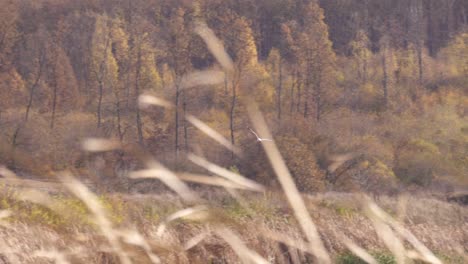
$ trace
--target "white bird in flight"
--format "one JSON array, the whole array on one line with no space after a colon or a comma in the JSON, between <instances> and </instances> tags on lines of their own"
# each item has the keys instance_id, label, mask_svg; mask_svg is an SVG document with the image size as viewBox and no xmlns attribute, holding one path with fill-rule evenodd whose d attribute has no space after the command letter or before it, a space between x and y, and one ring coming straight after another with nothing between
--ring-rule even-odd
<instances>
[{"instance_id":1,"label":"white bird in flight","mask_svg":"<svg viewBox=\"0 0 468 264\"><path fill-rule=\"evenodd\" d=\"M250 128L249 129L256 137L258 142L267 141L272 141L274 140L264 138L260 138L257 133Z\"/></svg>"}]
</instances>

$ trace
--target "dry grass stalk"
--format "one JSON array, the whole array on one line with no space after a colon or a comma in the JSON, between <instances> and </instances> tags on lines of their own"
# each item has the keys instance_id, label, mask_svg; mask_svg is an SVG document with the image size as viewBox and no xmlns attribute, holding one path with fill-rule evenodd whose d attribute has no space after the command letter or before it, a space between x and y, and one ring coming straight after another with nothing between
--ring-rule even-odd
<instances>
[{"instance_id":1,"label":"dry grass stalk","mask_svg":"<svg viewBox=\"0 0 468 264\"><path fill-rule=\"evenodd\" d=\"M406 250L402 242L394 233L391 228L379 219L373 215L369 215L373 223L375 229L379 238L383 241L386 246L392 253L395 257L397 264L404 264L406 259Z\"/></svg>"},{"instance_id":2,"label":"dry grass stalk","mask_svg":"<svg viewBox=\"0 0 468 264\"><path fill-rule=\"evenodd\" d=\"M319 263L331 263L331 259L321 240L317 229L308 212L304 202L284 161L275 143L273 142L262 142L262 144L273 168L276 173L282 187L300 225L311 245L311 249ZM265 120L254 103L250 102L248 105L248 111L254 127L261 138L273 138L267 127Z\"/></svg>"},{"instance_id":3,"label":"dry grass stalk","mask_svg":"<svg viewBox=\"0 0 468 264\"><path fill-rule=\"evenodd\" d=\"M203 232L193 237L187 241L184 245L184 250L188 251L189 250L195 247L199 244L206 238L210 235L210 232Z\"/></svg>"},{"instance_id":4,"label":"dry grass stalk","mask_svg":"<svg viewBox=\"0 0 468 264\"><path fill-rule=\"evenodd\" d=\"M230 247L234 250L241 260L245 263L250 263L269 264L269 262L254 251L250 250L245 244L234 232L227 228L216 228L215 233L228 243Z\"/></svg>"},{"instance_id":5,"label":"dry grass stalk","mask_svg":"<svg viewBox=\"0 0 468 264\"><path fill-rule=\"evenodd\" d=\"M11 211L7 210L0 210L0 220L10 217L12 215Z\"/></svg>"},{"instance_id":6,"label":"dry grass stalk","mask_svg":"<svg viewBox=\"0 0 468 264\"><path fill-rule=\"evenodd\" d=\"M456 246L456 251L461 257L462 255L462 257L466 264L467 262L468 264L468 256L467 252L462 245L460 245L460 244Z\"/></svg>"},{"instance_id":7,"label":"dry grass stalk","mask_svg":"<svg viewBox=\"0 0 468 264\"><path fill-rule=\"evenodd\" d=\"M314 254L309 243L299 238L295 238L270 230L265 229L261 229L261 234L265 237L274 241L282 243L290 247L292 247L297 249L303 252Z\"/></svg>"},{"instance_id":8,"label":"dry grass stalk","mask_svg":"<svg viewBox=\"0 0 468 264\"><path fill-rule=\"evenodd\" d=\"M203 220L208 218L208 209L206 206L200 205L202 206L198 206L177 211L169 216L158 226L156 234L159 237L161 237L165 231L169 223L175 220L183 218L186 219L190 219Z\"/></svg>"},{"instance_id":9,"label":"dry grass stalk","mask_svg":"<svg viewBox=\"0 0 468 264\"><path fill-rule=\"evenodd\" d=\"M56 264L69 264L72 263L68 261L66 255L62 252L58 251L60 250L54 249L46 250L42 249L35 252L32 254L36 257L47 258L55 261Z\"/></svg>"},{"instance_id":10,"label":"dry grass stalk","mask_svg":"<svg viewBox=\"0 0 468 264\"><path fill-rule=\"evenodd\" d=\"M199 175L188 173L180 173L176 175L178 175L180 179L189 182L197 183L201 184L208 185L223 187L233 189L238 189L251 190L243 186L228 180L224 179L220 177L213 176Z\"/></svg>"},{"instance_id":11,"label":"dry grass stalk","mask_svg":"<svg viewBox=\"0 0 468 264\"><path fill-rule=\"evenodd\" d=\"M196 155L189 154L190 161L221 177L216 177L183 173L177 175L153 159L144 157L145 163L148 169L131 173L130 178L158 178L187 202L203 202L183 181L224 187L244 208L251 211L249 204L235 189L242 189L263 192L265 187L240 175L218 166ZM330 257L309 214L304 202L278 149L275 142L261 142L276 173L287 198L308 241L286 236L267 229L261 229L262 236L314 255L320 263L331 263ZM65 175L62 182L72 193L85 203L93 215L102 233L106 238L112 250L124 264L131 263L129 256L121 244L120 239L129 244L141 247L153 263L161 263L160 258L154 254L149 244L139 232L130 230L115 230L98 199L84 184L69 175ZM442 263L416 237L371 201L367 201L367 211L379 236L396 257L398 263L404 263L407 257L424 260L436 264ZM231 230L218 223L213 232L226 241L244 263L269 263L266 259L247 247L240 237ZM233 70L232 61L215 35L204 23L198 23L196 30L226 72ZM170 222L182 218L206 221L209 217L208 207L200 205L181 210L169 216L158 226L156 235L161 238ZM182 89L196 86L217 84L223 81L226 77L223 71L203 71L186 75L181 84ZM121 143L115 140L90 138L83 141L83 149L90 152L104 152L122 148ZM240 151L221 135L193 116L186 116L189 122L220 144L239 155ZM248 110L254 126L261 138L273 138L262 115L253 103L248 103ZM49 195L31 189L21 195L23 199L57 209ZM377 262L370 254L343 235L343 242L349 250L367 262L373 264ZM35 251L34 256L52 259L59 263L69 263L65 254L54 249ZM170 108L173 104L148 94L139 96L140 107L154 105ZM205 231L188 240L183 248L188 250L200 244L211 232ZM416 251L406 251L401 240L397 237L394 231L413 245ZM4 167L0 167L0 174L9 179L17 179L16 175ZM4 253L15 251L0 243L0 250ZM0 211L0 219L10 216L9 211ZM15 256L11 256L11 260L15 260Z\"/></svg>"},{"instance_id":12,"label":"dry grass stalk","mask_svg":"<svg viewBox=\"0 0 468 264\"><path fill-rule=\"evenodd\" d=\"M203 39L209 50L214 56L223 68L228 72L233 70L233 64L232 60L225 50L223 45L221 41L217 38L213 31L203 22L198 22L195 28L195 32Z\"/></svg>"},{"instance_id":13,"label":"dry grass stalk","mask_svg":"<svg viewBox=\"0 0 468 264\"><path fill-rule=\"evenodd\" d=\"M0 176L3 176L4 178L11 179L18 179L18 178L15 173L10 170L4 166L0 166Z\"/></svg>"},{"instance_id":14,"label":"dry grass stalk","mask_svg":"<svg viewBox=\"0 0 468 264\"><path fill-rule=\"evenodd\" d=\"M142 248L145 252L149 258L152 263L157 264L161 263L161 261L159 257L155 254L153 252L149 244L143 236L136 230L128 230L124 231L120 231L120 236L123 238L126 243L138 246Z\"/></svg>"},{"instance_id":15,"label":"dry grass stalk","mask_svg":"<svg viewBox=\"0 0 468 264\"><path fill-rule=\"evenodd\" d=\"M158 106L166 108L172 108L173 106L174 105L165 100L152 95L147 94L143 94L138 97L139 108L146 108L150 106Z\"/></svg>"},{"instance_id":16,"label":"dry grass stalk","mask_svg":"<svg viewBox=\"0 0 468 264\"><path fill-rule=\"evenodd\" d=\"M265 187L245 177L238 174L216 165L210 162L205 159L193 154L189 154L188 159L197 165L204 168L212 173L216 174L233 182L240 185L252 190L262 192L265 190Z\"/></svg>"},{"instance_id":17,"label":"dry grass stalk","mask_svg":"<svg viewBox=\"0 0 468 264\"><path fill-rule=\"evenodd\" d=\"M183 76L180 86L181 89L186 89L195 87L200 86L205 86L216 85L221 83L224 82L225 76L224 72L217 70L206 70L204 71L196 71Z\"/></svg>"},{"instance_id":18,"label":"dry grass stalk","mask_svg":"<svg viewBox=\"0 0 468 264\"><path fill-rule=\"evenodd\" d=\"M50 195L44 192L39 191L32 188L19 193L19 199L27 201L45 206L53 210L56 209L54 204L53 199ZM63 213L65 212L61 212L59 213Z\"/></svg>"},{"instance_id":19,"label":"dry grass stalk","mask_svg":"<svg viewBox=\"0 0 468 264\"><path fill-rule=\"evenodd\" d=\"M200 200L196 193L192 192L188 186L182 181L178 178L176 174L171 171L158 162L154 160L147 160L145 163L148 168L153 170L158 171L159 178L163 183L174 191L179 195L185 200L188 201L195 202Z\"/></svg>"},{"instance_id":20,"label":"dry grass stalk","mask_svg":"<svg viewBox=\"0 0 468 264\"><path fill-rule=\"evenodd\" d=\"M82 141L82 149L89 152L106 152L115 150L120 148L121 146L120 142L117 140L98 138L88 138Z\"/></svg>"},{"instance_id":21,"label":"dry grass stalk","mask_svg":"<svg viewBox=\"0 0 468 264\"><path fill-rule=\"evenodd\" d=\"M23 179L17 178L2 178L4 179L0 179L0 184L2 184L9 187L17 188L34 189L38 189L50 191L63 191L63 185L57 182L56 182L41 180Z\"/></svg>"},{"instance_id":22,"label":"dry grass stalk","mask_svg":"<svg viewBox=\"0 0 468 264\"><path fill-rule=\"evenodd\" d=\"M176 173L177 177L181 180L188 182L197 183L205 185L209 185L229 188L240 189L246 189L245 187L234 183L228 180L222 179L224 178L214 176L200 175L189 173ZM160 179L160 175L161 171L153 169L145 169L147 170L142 170L131 172L129 177L133 179L142 179L149 178Z\"/></svg>"},{"instance_id":23,"label":"dry grass stalk","mask_svg":"<svg viewBox=\"0 0 468 264\"><path fill-rule=\"evenodd\" d=\"M19 252L10 246L9 245L3 238L0 238L0 252L5 258L5 262L8 263L21 263L20 258L17 256L23 252Z\"/></svg>"},{"instance_id":24,"label":"dry grass stalk","mask_svg":"<svg viewBox=\"0 0 468 264\"><path fill-rule=\"evenodd\" d=\"M223 146L237 155L240 156L241 152L237 147L231 144L231 142L200 120L195 117L191 115L187 115L186 118L189 122L201 131Z\"/></svg>"},{"instance_id":25,"label":"dry grass stalk","mask_svg":"<svg viewBox=\"0 0 468 264\"><path fill-rule=\"evenodd\" d=\"M248 201L235 189L231 188L225 188L225 189L231 196L232 197L249 213L250 213L252 216L254 212L253 210L249 205Z\"/></svg>"},{"instance_id":26,"label":"dry grass stalk","mask_svg":"<svg viewBox=\"0 0 468 264\"><path fill-rule=\"evenodd\" d=\"M426 262L436 264L442 264L442 262L422 243L408 230L386 213L379 207L374 203L367 198L368 207L368 211L370 211L378 220L391 226L398 234L404 238L413 246Z\"/></svg>"},{"instance_id":27,"label":"dry grass stalk","mask_svg":"<svg viewBox=\"0 0 468 264\"><path fill-rule=\"evenodd\" d=\"M342 240L346 247L354 254L366 262L370 264L378 264L377 260L364 249L359 246L347 237L343 235L342 238Z\"/></svg>"},{"instance_id":28,"label":"dry grass stalk","mask_svg":"<svg viewBox=\"0 0 468 264\"><path fill-rule=\"evenodd\" d=\"M63 183L70 191L74 195L84 202L94 216L96 223L100 229L102 233L106 238L111 246L113 251L119 258L122 264L128 264L132 263L126 252L122 247L120 242L118 233L113 229L111 221L107 218L105 210L100 203L99 200L87 187L70 175L65 174L63 177Z\"/></svg>"}]
</instances>

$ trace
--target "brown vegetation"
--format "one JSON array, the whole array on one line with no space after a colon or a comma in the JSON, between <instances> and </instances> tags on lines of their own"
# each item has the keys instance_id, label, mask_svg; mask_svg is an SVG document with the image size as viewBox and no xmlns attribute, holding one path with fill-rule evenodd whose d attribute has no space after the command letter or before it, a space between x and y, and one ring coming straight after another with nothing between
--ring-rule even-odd
<instances>
[{"instance_id":1,"label":"brown vegetation","mask_svg":"<svg viewBox=\"0 0 468 264\"><path fill-rule=\"evenodd\" d=\"M33 2L0 0L0 160L5 184L15 183L14 195L6 187L1 206L3 210L5 246L1 249L1 261L34 262L41 258L55 259L59 264L71 261L109 263L153 262L206 263L207 258L236 263L236 254L242 261L290 263L345 261L345 248L369 263L376 263L374 254L386 246L397 263L419 258L431 263L441 263L425 246L442 255L466 257L466 208L429 198L428 194L452 200L468 188L468 134L467 109L468 61L467 5L462 1L382 1L374 3L355 1L182 1L148 0L110 2L97 0L86 1L46 0ZM163 191L165 185L179 196L168 195L168 203L147 207L148 201L133 194ZM373 194L390 216L361 195L327 194L327 191ZM203 187L198 184L223 186L231 196ZM27 241L27 226L44 240ZM167 231L168 224L186 216L191 219ZM395 198L409 191L426 194L407 198ZM436 211L417 211L428 205ZM31 255L21 255L15 250L27 250ZM47 186L50 179L56 183L50 191ZM38 180L37 185L20 177ZM142 235L131 231L134 224ZM16 238L21 246L13 247ZM17 193L18 186L27 189Z\"/></svg>"}]
</instances>

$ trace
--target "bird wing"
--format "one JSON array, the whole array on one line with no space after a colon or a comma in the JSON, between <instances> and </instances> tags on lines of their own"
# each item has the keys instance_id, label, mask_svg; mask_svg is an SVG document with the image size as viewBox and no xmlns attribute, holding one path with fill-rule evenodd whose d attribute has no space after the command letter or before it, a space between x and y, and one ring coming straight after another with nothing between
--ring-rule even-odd
<instances>
[{"instance_id":1,"label":"bird wing","mask_svg":"<svg viewBox=\"0 0 468 264\"><path fill-rule=\"evenodd\" d=\"M254 132L250 127L249 130L258 138L256 139L261 139L257 134L256 132L255 134L255 130Z\"/></svg>"}]
</instances>

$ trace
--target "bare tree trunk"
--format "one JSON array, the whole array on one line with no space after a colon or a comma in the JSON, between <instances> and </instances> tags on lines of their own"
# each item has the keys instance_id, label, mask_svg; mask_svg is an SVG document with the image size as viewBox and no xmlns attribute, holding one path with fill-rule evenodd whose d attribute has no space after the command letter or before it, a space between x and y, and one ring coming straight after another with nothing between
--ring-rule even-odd
<instances>
[{"instance_id":1,"label":"bare tree trunk","mask_svg":"<svg viewBox=\"0 0 468 264\"><path fill-rule=\"evenodd\" d=\"M434 36L433 27L433 16L432 11L433 13L432 1L427 1L427 6L426 10L427 16L427 36L428 36L427 40L427 44L430 56L434 56L435 55L434 48L434 39L433 34Z\"/></svg>"},{"instance_id":2,"label":"bare tree trunk","mask_svg":"<svg viewBox=\"0 0 468 264\"><path fill-rule=\"evenodd\" d=\"M50 128L52 129L54 128L55 120L56 111L57 99L57 82L55 79L53 87L53 95L52 108L52 112ZM54 76L55 74L55 68L54 70ZM56 78L55 76L54 78Z\"/></svg>"},{"instance_id":3,"label":"bare tree trunk","mask_svg":"<svg viewBox=\"0 0 468 264\"><path fill-rule=\"evenodd\" d=\"M98 117L97 124L97 128L100 128L102 120L102 112L101 114L104 88L104 79L107 72L106 67L107 67L106 62L107 64L107 51L110 44L110 31L109 34L106 40L106 42L104 52L104 56L100 64L99 69L98 83L99 89L98 101L97 114L97 119Z\"/></svg>"},{"instance_id":4,"label":"bare tree trunk","mask_svg":"<svg viewBox=\"0 0 468 264\"><path fill-rule=\"evenodd\" d=\"M364 84L367 83L368 75L368 65L367 58L364 58L363 61L363 82Z\"/></svg>"},{"instance_id":5,"label":"bare tree trunk","mask_svg":"<svg viewBox=\"0 0 468 264\"><path fill-rule=\"evenodd\" d=\"M228 94L228 75L229 74L225 73L224 80L224 87L225 91L223 92L225 92L225 96L229 95Z\"/></svg>"},{"instance_id":6,"label":"bare tree trunk","mask_svg":"<svg viewBox=\"0 0 468 264\"><path fill-rule=\"evenodd\" d=\"M322 96L318 95L316 101L317 99L316 106L316 121L320 121L321 117L322 109L321 110L322 106L321 97Z\"/></svg>"},{"instance_id":7,"label":"bare tree trunk","mask_svg":"<svg viewBox=\"0 0 468 264\"><path fill-rule=\"evenodd\" d=\"M307 96L306 96L304 104L304 108L303 117L306 118L308 117L308 103Z\"/></svg>"},{"instance_id":8,"label":"bare tree trunk","mask_svg":"<svg viewBox=\"0 0 468 264\"><path fill-rule=\"evenodd\" d=\"M103 92L103 82L101 79L97 82L99 82L99 93L98 98L97 115L97 128L100 128L101 124L101 110L102 106Z\"/></svg>"},{"instance_id":9,"label":"bare tree trunk","mask_svg":"<svg viewBox=\"0 0 468 264\"><path fill-rule=\"evenodd\" d=\"M309 92L310 94L310 90L309 75L306 80L306 82L304 88L304 106L303 117L306 118L308 117L309 107L308 103L310 98Z\"/></svg>"},{"instance_id":10,"label":"bare tree trunk","mask_svg":"<svg viewBox=\"0 0 468 264\"><path fill-rule=\"evenodd\" d=\"M180 85L180 81L176 79L176 87L175 106L175 160L176 164L178 163L179 153L179 109Z\"/></svg>"},{"instance_id":11,"label":"bare tree trunk","mask_svg":"<svg viewBox=\"0 0 468 264\"><path fill-rule=\"evenodd\" d=\"M184 138L184 145L186 153L188 153L188 145L189 147L188 140L188 123L185 117L186 117L187 107L186 95L186 91L185 89L182 93L183 103L183 114L184 118L183 120Z\"/></svg>"},{"instance_id":12,"label":"bare tree trunk","mask_svg":"<svg viewBox=\"0 0 468 264\"><path fill-rule=\"evenodd\" d=\"M323 108L322 99L322 92L321 81L321 77L319 73L316 89L316 99L315 97L316 103L316 120L317 122L320 121L322 113L322 106Z\"/></svg>"},{"instance_id":13,"label":"bare tree trunk","mask_svg":"<svg viewBox=\"0 0 468 264\"><path fill-rule=\"evenodd\" d=\"M418 64L419 74L419 85L423 86L423 68L422 53L422 49L423 49L422 45L422 40L420 39L418 40L417 49Z\"/></svg>"},{"instance_id":14,"label":"bare tree trunk","mask_svg":"<svg viewBox=\"0 0 468 264\"><path fill-rule=\"evenodd\" d=\"M123 91L123 89L121 89L120 83L121 81L123 86L124 84L124 87L128 87L128 69L127 67L126 72L124 78L126 80L120 80L120 81L117 85L117 87L114 87L114 92L116 100L115 108L117 120L117 131L119 138L120 141L122 142L124 138L124 133L125 133L122 128L122 103L123 103L127 104L129 100L126 97L125 101L121 99L121 91ZM118 155L123 155L123 152Z\"/></svg>"},{"instance_id":15,"label":"bare tree trunk","mask_svg":"<svg viewBox=\"0 0 468 264\"><path fill-rule=\"evenodd\" d=\"M302 78L299 74L298 78L297 91L296 109L296 112L300 114L301 110L300 111L301 99L301 92L303 83L302 82Z\"/></svg>"},{"instance_id":16,"label":"bare tree trunk","mask_svg":"<svg viewBox=\"0 0 468 264\"><path fill-rule=\"evenodd\" d=\"M386 59L386 51L387 50L383 49L382 59L383 77L382 83L383 87L384 99L384 108L386 109L388 105L388 73Z\"/></svg>"},{"instance_id":17,"label":"bare tree trunk","mask_svg":"<svg viewBox=\"0 0 468 264\"><path fill-rule=\"evenodd\" d=\"M466 12L465 6L463 4L461 8L463 9L461 10L462 16L462 21L464 26L466 26L468 23L468 16Z\"/></svg>"},{"instance_id":18,"label":"bare tree trunk","mask_svg":"<svg viewBox=\"0 0 468 264\"><path fill-rule=\"evenodd\" d=\"M85 65L82 70L82 74L84 78L84 86L85 104L86 104L90 102L90 83L89 85L90 79L90 71L89 63L87 59L84 60L86 60Z\"/></svg>"},{"instance_id":19,"label":"bare tree trunk","mask_svg":"<svg viewBox=\"0 0 468 264\"><path fill-rule=\"evenodd\" d=\"M309 107L308 103L310 99L310 92L311 86L310 75L312 74L310 68L308 64L308 66L306 80L305 84L304 99L304 108L303 117L306 118L308 117Z\"/></svg>"},{"instance_id":20,"label":"bare tree trunk","mask_svg":"<svg viewBox=\"0 0 468 264\"><path fill-rule=\"evenodd\" d=\"M136 101L140 93L140 87L139 80L140 82L141 62L141 55L142 57L141 51L141 47L138 47L137 62L136 66L135 79L135 93ZM137 127L138 139L140 145L143 146L143 138L142 123L140 110L138 106L136 108L136 123Z\"/></svg>"},{"instance_id":21,"label":"bare tree trunk","mask_svg":"<svg viewBox=\"0 0 468 264\"><path fill-rule=\"evenodd\" d=\"M294 91L296 87L297 81L297 75L295 71L292 76L293 80L292 81L290 97L290 112L291 116L294 110Z\"/></svg>"},{"instance_id":22,"label":"bare tree trunk","mask_svg":"<svg viewBox=\"0 0 468 264\"><path fill-rule=\"evenodd\" d=\"M120 96L117 95L116 109L117 121L117 127L119 138L119 139L122 143L124 135L121 124L121 113Z\"/></svg>"},{"instance_id":23,"label":"bare tree trunk","mask_svg":"<svg viewBox=\"0 0 468 264\"><path fill-rule=\"evenodd\" d=\"M12 143L11 156L12 167L15 168L16 164L15 163L16 156L15 154L17 145L17 141L18 135L20 131L23 124L21 124L23 123L19 124L13 135L12 139Z\"/></svg>"},{"instance_id":24,"label":"bare tree trunk","mask_svg":"<svg viewBox=\"0 0 468 264\"><path fill-rule=\"evenodd\" d=\"M34 94L37 87L41 78L44 65L45 61L45 50L41 49L39 57L39 67L37 75L35 80L32 85L30 90L30 94L26 110L25 116L25 120L27 123L29 116L30 110L32 106Z\"/></svg>"},{"instance_id":25,"label":"bare tree trunk","mask_svg":"<svg viewBox=\"0 0 468 264\"><path fill-rule=\"evenodd\" d=\"M129 106L130 108L129 102L130 102L129 98L131 98L131 87L130 82L131 84L130 75L130 70L128 66L128 69L126 71L126 89L125 104L126 112L129 111Z\"/></svg>"},{"instance_id":26,"label":"bare tree trunk","mask_svg":"<svg viewBox=\"0 0 468 264\"><path fill-rule=\"evenodd\" d=\"M237 85L238 84L234 83L232 85L232 93L230 113L230 127L231 143L234 147L235 143L234 124L235 110L237 99L237 93L236 88L237 90ZM231 158L234 159L234 152L231 152Z\"/></svg>"},{"instance_id":27,"label":"bare tree trunk","mask_svg":"<svg viewBox=\"0 0 468 264\"><path fill-rule=\"evenodd\" d=\"M278 79L277 98L277 117L280 122L281 120L281 113L282 115L281 102L282 84L282 77L283 79L282 72L282 58L280 58L279 61L279 72Z\"/></svg>"},{"instance_id":28,"label":"bare tree trunk","mask_svg":"<svg viewBox=\"0 0 468 264\"><path fill-rule=\"evenodd\" d=\"M53 129L55 124L56 107L57 103L58 82L57 79L57 62L58 58L56 57L59 55L55 54L53 63L52 68L53 66L52 78L53 84L52 82L53 90L52 110L51 119L50 128Z\"/></svg>"},{"instance_id":29,"label":"bare tree trunk","mask_svg":"<svg viewBox=\"0 0 468 264\"><path fill-rule=\"evenodd\" d=\"M446 0L447 6L447 21L448 33L449 37L452 37L455 32L455 28L454 9L454 5L457 0Z\"/></svg>"},{"instance_id":30,"label":"bare tree trunk","mask_svg":"<svg viewBox=\"0 0 468 264\"><path fill-rule=\"evenodd\" d=\"M415 1L414 12L414 20L413 22L415 25L412 30L412 34L415 36L414 43L416 45L416 49L418 64L418 72L419 70L418 79L419 85L422 86L423 82L423 57L422 59L424 44L424 28L425 30L424 23L424 13L422 0Z\"/></svg>"}]
</instances>

